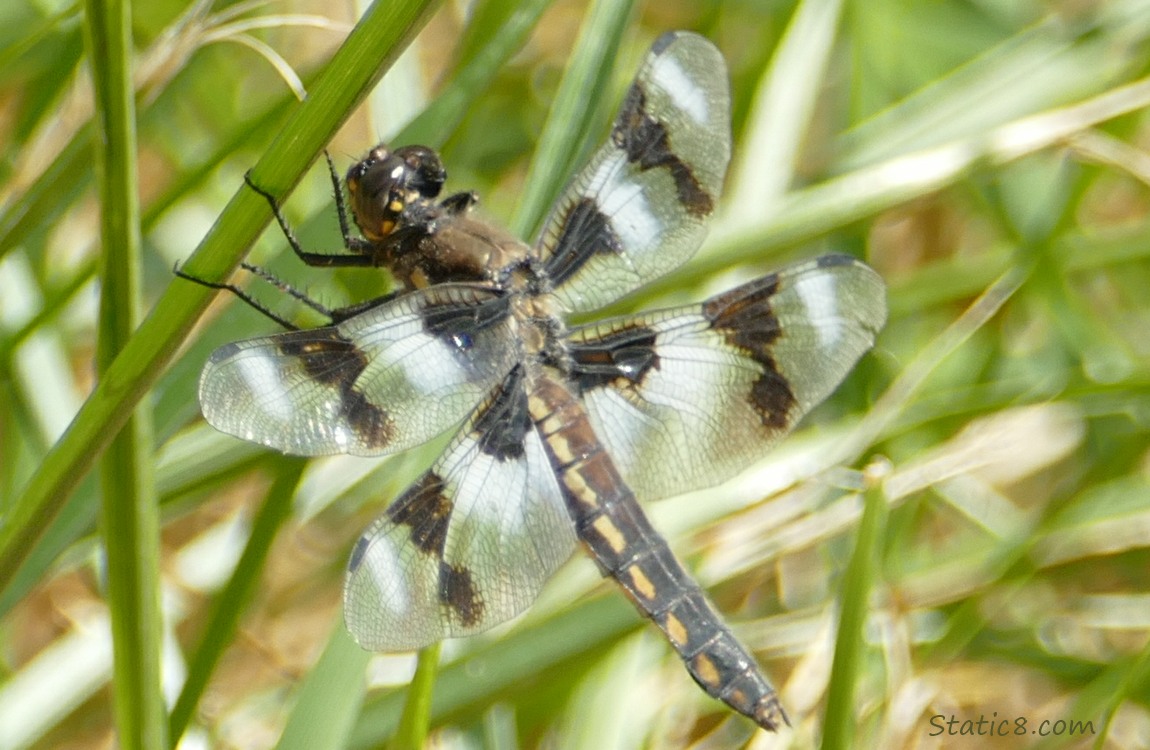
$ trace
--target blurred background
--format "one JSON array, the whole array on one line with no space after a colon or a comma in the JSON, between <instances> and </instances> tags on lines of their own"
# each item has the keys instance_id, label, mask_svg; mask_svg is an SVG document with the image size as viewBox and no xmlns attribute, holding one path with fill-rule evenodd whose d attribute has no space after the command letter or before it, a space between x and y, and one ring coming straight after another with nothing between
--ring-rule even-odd
<instances>
[{"instance_id":1,"label":"blurred background","mask_svg":"<svg viewBox=\"0 0 1150 750\"><path fill-rule=\"evenodd\" d=\"M698 258L611 311L694 301L794 259L834 250L865 258L889 283L890 320L872 352L784 446L725 486L652 504L651 516L777 685L795 726L771 737L700 693L661 636L579 555L561 570L526 616L481 637L445 644L431 714L435 747L1150 748L1150 305L1149 2L954 0L671 1L629 4L480 0L440 4L402 54L327 145L340 172L378 142L422 142L442 150L452 190L476 190L483 215L530 236L561 183L606 135L615 106L651 42L666 29L693 29L711 38L726 56L733 91L734 155L722 206ZM432 460L443 441L389 459L290 459L217 433L201 421L195 394L199 371L216 345L276 330L272 322L223 293L185 336L136 342L157 352L145 404L156 446L146 454L160 511L159 554L134 560L160 583L163 693L176 710L170 740L184 748L383 747L395 733L415 657L359 653L343 633L340 596L345 559L356 536ZM91 77L81 4L40 0L0 6L0 531L27 544L0 584L0 749L115 747L114 693L149 656L113 663L107 586L124 573L102 554L99 470L61 479L44 460L96 383L101 248ZM352 2L157 2L132 8L144 305L197 293L174 276L243 186L243 173L269 154L273 141L364 10ZM387 292L385 273L305 269L272 228L246 257L331 307ZM283 209L308 249L338 251L341 242L323 159L305 173ZM548 119L567 68L587 59L595 39L609 47L577 123ZM322 322L281 294L240 274L235 281L299 326ZM25 524L20 510L34 484L69 489L45 493L53 511ZM536 151L542 134L566 127L575 149Z\"/></svg>"}]
</instances>

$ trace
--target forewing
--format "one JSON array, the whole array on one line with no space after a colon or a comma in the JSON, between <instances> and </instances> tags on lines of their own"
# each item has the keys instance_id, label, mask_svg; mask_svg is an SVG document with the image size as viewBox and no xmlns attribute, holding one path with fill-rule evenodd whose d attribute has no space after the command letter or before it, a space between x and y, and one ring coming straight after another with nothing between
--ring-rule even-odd
<instances>
[{"instance_id":1,"label":"forewing","mask_svg":"<svg viewBox=\"0 0 1150 750\"><path fill-rule=\"evenodd\" d=\"M726 65L720 52L706 38L687 32L670 32L657 39L628 91L613 126L610 138L571 182L549 216L539 240L538 251L558 296L571 312L594 310L680 265L697 250L705 235L705 224L717 203L730 155L730 107Z\"/></svg>"},{"instance_id":2,"label":"forewing","mask_svg":"<svg viewBox=\"0 0 1150 750\"><path fill-rule=\"evenodd\" d=\"M332 326L291 332L229 344L214 351L200 380L199 398L205 419L219 430L293 455L316 455L339 453L369 456L395 452L426 441L459 423L512 366L515 354L506 296L486 288L464 285L442 285L402 296Z\"/></svg>"},{"instance_id":3,"label":"forewing","mask_svg":"<svg viewBox=\"0 0 1150 750\"><path fill-rule=\"evenodd\" d=\"M582 394L594 428L640 499L652 499L710 486L737 474L784 436L807 411L827 397L871 346L886 317L885 286L874 270L846 255L828 255L753 281L692 307L615 320L572 331L573 380Z\"/></svg>"},{"instance_id":4,"label":"forewing","mask_svg":"<svg viewBox=\"0 0 1150 750\"><path fill-rule=\"evenodd\" d=\"M422 647L443 638L479 633L520 613L536 598L545 580L570 556L575 544L574 531L540 440L529 419L521 367L516 367L505 381L490 394L432 468L398 498L358 541L351 556L345 587L345 619L354 639L365 649L399 652Z\"/></svg>"}]
</instances>

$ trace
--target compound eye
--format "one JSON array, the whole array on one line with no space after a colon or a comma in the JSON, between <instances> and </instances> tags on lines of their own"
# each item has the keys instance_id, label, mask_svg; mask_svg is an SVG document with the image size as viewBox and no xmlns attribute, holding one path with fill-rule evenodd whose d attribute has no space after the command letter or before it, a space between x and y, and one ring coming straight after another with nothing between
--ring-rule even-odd
<instances>
[{"instance_id":1,"label":"compound eye","mask_svg":"<svg viewBox=\"0 0 1150 750\"><path fill-rule=\"evenodd\" d=\"M433 150L424 146L408 146L396 149L395 156L403 158L408 170L405 186L414 197L432 199L438 196L446 180L446 171L438 154Z\"/></svg>"},{"instance_id":2,"label":"compound eye","mask_svg":"<svg viewBox=\"0 0 1150 750\"><path fill-rule=\"evenodd\" d=\"M362 160L349 169L346 182L354 218L364 237L373 242L381 241L395 230L402 220L406 211L423 202L430 202L439 194L446 179L446 172L437 153L431 149L423 146L407 146L392 150L381 144L374 149Z\"/></svg>"},{"instance_id":3,"label":"compound eye","mask_svg":"<svg viewBox=\"0 0 1150 750\"><path fill-rule=\"evenodd\" d=\"M381 145L373 150L362 160L349 169L346 180L354 220L366 239L380 241L395 230L400 217L406 207L407 183L410 178L410 169L403 157Z\"/></svg>"}]
</instances>

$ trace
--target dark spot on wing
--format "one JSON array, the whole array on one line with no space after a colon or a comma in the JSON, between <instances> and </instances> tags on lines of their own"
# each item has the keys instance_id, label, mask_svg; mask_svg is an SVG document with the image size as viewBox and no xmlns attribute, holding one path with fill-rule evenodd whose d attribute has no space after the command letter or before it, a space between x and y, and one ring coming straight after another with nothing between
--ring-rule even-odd
<instances>
[{"instance_id":1,"label":"dark spot on wing","mask_svg":"<svg viewBox=\"0 0 1150 750\"><path fill-rule=\"evenodd\" d=\"M348 565L349 573L353 573L357 570L363 559L370 542L366 536L361 536L357 541L352 551Z\"/></svg>"},{"instance_id":2,"label":"dark spot on wing","mask_svg":"<svg viewBox=\"0 0 1150 750\"><path fill-rule=\"evenodd\" d=\"M523 384L523 368L517 365L503 381L488 403L481 407L473 426L472 432L482 452L501 461L522 458L524 454L524 438L531 426L526 394Z\"/></svg>"},{"instance_id":3,"label":"dark spot on wing","mask_svg":"<svg viewBox=\"0 0 1150 750\"><path fill-rule=\"evenodd\" d=\"M646 99L640 83L631 85L611 134L612 141L626 153L628 161L638 165L641 170L663 168L667 169L675 184L679 201L691 215L698 217L709 215L714 208L714 198L702 186L690 167L675 152L666 126L648 113Z\"/></svg>"},{"instance_id":4,"label":"dark spot on wing","mask_svg":"<svg viewBox=\"0 0 1150 750\"><path fill-rule=\"evenodd\" d=\"M502 294L484 294L482 300L477 296L473 298L463 298L432 303L421 311L425 331L432 335L452 343L464 338L473 340L480 333L502 323L510 313L510 298Z\"/></svg>"},{"instance_id":5,"label":"dark spot on wing","mask_svg":"<svg viewBox=\"0 0 1150 750\"><path fill-rule=\"evenodd\" d=\"M573 363L571 375L581 395L590 389L605 387L621 378L638 385L650 370L659 366L659 358L655 347L657 335L653 329L637 325L607 333L596 339L570 344L569 353Z\"/></svg>"},{"instance_id":6,"label":"dark spot on wing","mask_svg":"<svg viewBox=\"0 0 1150 750\"><path fill-rule=\"evenodd\" d=\"M545 269L553 285L558 286L573 275L594 255L617 255L623 252L622 244L609 224L608 217L600 210L596 201L590 198L582 198L570 206L560 223L561 231Z\"/></svg>"},{"instance_id":7,"label":"dark spot on wing","mask_svg":"<svg viewBox=\"0 0 1150 750\"><path fill-rule=\"evenodd\" d=\"M661 34L652 45L649 55L656 56L660 54L678 38L679 34L674 31L668 31Z\"/></svg>"},{"instance_id":8,"label":"dark spot on wing","mask_svg":"<svg viewBox=\"0 0 1150 750\"><path fill-rule=\"evenodd\" d=\"M728 344L741 350L761 365L764 371L752 386L750 400L765 427L784 430L790 426L790 415L797 401L790 384L780 371L773 357L773 344L783 332L771 307L771 299L778 289L778 275L771 275L754 281L708 300L703 306L703 314L710 322L713 329L723 335Z\"/></svg>"},{"instance_id":9,"label":"dark spot on wing","mask_svg":"<svg viewBox=\"0 0 1150 750\"><path fill-rule=\"evenodd\" d=\"M791 424L790 413L795 404L796 400L789 383L774 367L774 361L764 362L765 371L752 386L751 399L765 426L784 430L789 428Z\"/></svg>"},{"instance_id":10,"label":"dark spot on wing","mask_svg":"<svg viewBox=\"0 0 1150 750\"><path fill-rule=\"evenodd\" d=\"M502 325L510 314L510 298L506 294L482 290L450 290L443 299L430 302L421 312L424 330L445 345L460 364L468 368L483 368L491 364L490 358L499 356L504 350L497 338L506 332Z\"/></svg>"},{"instance_id":11,"label":"dark spot on wing","mask_svg":"<svg viewBox=\"0 0 1150 750\"><path fill-rule=\"evenodd\" d=\"M843 253L830 253L819 256L816 260L816 264L818 268L828 268L855 265L858 261L854 256Z\"/></svg>"},{"instance_id":12,"label":"dark spot on wing","mask_svg":"<svg viewBox=\"0 0 1150 750\"><path fill-rule=\"evenodd\" d=\"M338 387L353 384L368 365L366 355L352 342L343 337L336 328L320 328L282 336L279 340L279 351L286 356L298 358L309 378L324 385Z\"/></svg>"},{"instance_id":13,"label":"dark spot on wing","mask_svg":"<svg viewBox=\"0 0 1150 750\"><path fill-rule=\"evenodd\" d=\"M428 471L389 506L386 512L388 519L397 525L404 525L410 527L410 539L419 550L442 559L453 504L445 492L444 480L432 471Z\"/></svg>"},{"instance_id":14,"label":"dark spot on wing","mask_svg":"<svg viewBox=\"0 0 1150 750\"><path fill-rule=\"evenodd\" d=\"M451 611L458 622L466 627L473 627L481 620L484 610L484 604L473 583L471 573L464 567L441 562L439 580L439 598Z\"/></svg>"},{"instance_id":15,"label":"dark spot on wing","mask_svg":"<svg viewBox=\"0 0 1150 750\"><path fill-rule=\"evenodd\" d=\"M390 443L394 432L394 423L388 413L369 401L363 393L353 388L349 388L342 393L343 405L343 418L365 445L380 448Z\"/></svg>"},{"instance_id":16,"label":"dark spot on wing","mask_svg":"<svg viewBox=\"0 0 1150 750\"><path fill-rule=\"evenodd\" d=\"M320 384L338 390L341 402L340 414L364 445L380 448L391 442L395 427L390 415L367 399L355 385L368 365L367 357L353 342L344 338L336 328L321 328L283 336L279 341L279 350L283 355L296 358L309 378Z\"/></svg>"}]
</instances>

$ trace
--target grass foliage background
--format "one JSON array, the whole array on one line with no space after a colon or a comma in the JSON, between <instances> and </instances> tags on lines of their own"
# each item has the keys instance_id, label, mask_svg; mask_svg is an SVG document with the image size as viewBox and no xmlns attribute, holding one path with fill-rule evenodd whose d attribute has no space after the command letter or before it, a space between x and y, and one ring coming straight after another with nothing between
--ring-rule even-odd
<instances>
[{"instance_id":1,"label":"grass foliage background","mask_svg":"<svg viewBox=\"0 0 1150 750\"><path fill-rule=\"evenodd\" d=\"M380 139L441 147L454 190L476 189L487 216L529 231L572 169L604 135L620 95L650 42L664 29L691 28L712 37L728 58L734 99L735 157L718 219L700 256L614 311L699 298L792 259L835 249L864 257L889 281L891 318L874 351L783 448L724 487L654 504L649 511L779 687L795 728L770 737L701 694L654 630L580 557L563 568L527 616L486 636L444 644L439 675L427 680L432 743L448 747L1150 747L1150 162L1146 109L1150 102L1150 0L1074 3L941 0L601 3L490 0L445 5L399 0L366 11L319 2L154 2L131 7L130 58L91 60L116 48L89 27L118 6L44 1L0 6L0 614L0 749L105 747L368 748L422 741L418 725L397 732L415 657L365 655L343 633L339 595L346 555L359 531L434 457L436 445L384 460L291 460L214 432L197 417L196 377L214 346L273 328L245 306L173 277L174 263L204 278L223 278L246 256L333 306L384 292L383 274L302 269L268 223L266 204L241 186L244 172L280 196L306 247L338 248L329 182L315 158L326 146L342 169ZM126 143L138 155L139 221L112 231L98 199L131 185L114 159ZM137 125L102 130L92 90L109 91L129 61ZM303 324L319 322L256 283L259 298ZM135 435L113 460L100 457L130 415ZM125 342L118 337L137 293L146 319ZM130 263L139 291L97 277ZM136 256L100 237L131 236L137 222L143 250ZM959 734L982 716L997 736ZM1090 731L1071 736L1070 721L1090 722ZM161 511L158 539L146 510ZM129 543L120 528L153 536Z\"/></svg>"}]
</instances>

